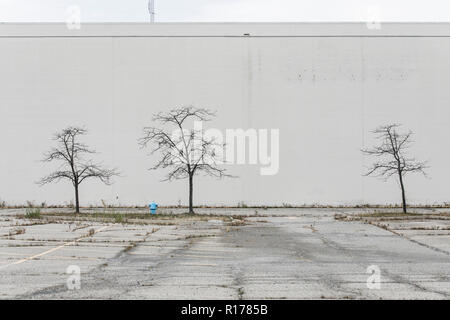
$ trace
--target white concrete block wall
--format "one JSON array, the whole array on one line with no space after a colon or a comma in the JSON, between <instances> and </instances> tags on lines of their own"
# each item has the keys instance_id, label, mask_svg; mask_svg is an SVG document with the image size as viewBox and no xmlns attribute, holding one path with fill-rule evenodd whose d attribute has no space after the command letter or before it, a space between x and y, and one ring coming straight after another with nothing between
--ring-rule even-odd
<instances>
[{"instance_id":1,"label":"white concrete block wall","mask_svg":"<svg viewBox=\"0 0 450 320\"><path fill-rule=\"evenodd\" d=\"M361 176L370 159L364 159L359 150L372 144L370 130L381 124L399 122L416 133L412 153L421 159L430 161L429 178L413 176L407 178L407 196L412 203L431 204L449 201L450 155L447 145L450 134L450 24L384 24L381 30L367 30L364 24L158 24L154 25L126 24L83 25L80 31L69 31L59 24L0 24L0 198L14 205L31 199L37 203L62 204L74 198L69 182L39 187L34 182L55 167L39 162L43 152L52 145L51 134L69 125L84 125L91 131L85 141L101 152L95 158L121 170L122 174L110 188L94 181L81 186L81 205L99 204L101 199L114 204L144 204L151 200L164 204L187 203L187 181L160 182L165 172L146 170L155 162L136 144L143 126L151 124L151 114L181 105L191 105L218 110L218 117L207 125L223 130L237 128L280 129L280 169L276 176L261 176L256 165L229 165L229 172L240 177L232 179L196 178L194 200L196 204L236 205L239 201L257 205L273 205L389 203L399 202L399 189L394 179L388 182Z\"/></svg>"}]
</instances>

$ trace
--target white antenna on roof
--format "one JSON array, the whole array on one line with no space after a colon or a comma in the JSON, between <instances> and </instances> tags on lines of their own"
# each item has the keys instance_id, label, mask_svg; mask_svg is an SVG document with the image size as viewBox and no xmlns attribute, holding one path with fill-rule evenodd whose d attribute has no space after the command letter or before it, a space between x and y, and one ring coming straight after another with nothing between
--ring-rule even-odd
<instances>
[{"instance_id":1,"label":"white antenna on roof","mask_svg":"<svg viewBox=\"0 0 450 320\"><path fill-rule=\"evenodd\" d=\"M148 7L149 12L150 16L150 22L153 23L154 23L155 19L155 13L154 4L154 0L149 0Z\"/></svg>"}]
</instances>

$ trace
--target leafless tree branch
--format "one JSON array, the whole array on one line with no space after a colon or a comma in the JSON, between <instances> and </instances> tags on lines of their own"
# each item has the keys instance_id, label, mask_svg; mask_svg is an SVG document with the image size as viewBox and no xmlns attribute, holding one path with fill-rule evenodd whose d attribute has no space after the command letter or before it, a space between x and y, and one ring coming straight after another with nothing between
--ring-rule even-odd
<instances>
[{"instance_id":1,"label":"leafless tree branch","mask_svg":"<svg viewBox=\"0 0 450 320\"><path fill-rule=\"evenodd\" d=\"M405 134L398 133L399 124L391 124L378 127L373 131L379 144L371 148L361 150L364 154L372 156L378 157L380 160L373 163L372 165L364 175L368 176L372 175L383 178L385 180L396 174L399 180L402 192L403 211L406 213L406 203L404 181L404 175L411 173L421 173L426 175L425 170L427 167L427 163L418 161L414 158L408 157L407 150L413 142L411 138L414 132L410 131Z\"/></svg>"},{"instance_id":2,"label":"leafless tree branch","mask_svg":"<svg viewBox=\"0 0 450 320\"><path fill-rule=\"evenodd\" d=\"M202 130L191 129L187 129L188 121L209 121L215 116L215 112L202 108L197 108L190 106L173 109L167 112L161 112L153 116L153 121L159 123L160 127L145 127L143 130L143 135L138 142L142 149L152 145L151 155L157 152L161 154L161 159L150 169L170 169L164 180L167 181L189 178L189 211L193 212L192 200L193 196L193 177L198 174L203 173L203 174L220 178L228 176L225 169L221 168L218 164L220 160L218 154L214 151L224 147L224 143L219 143L213 138L206 138ZM177 135L172 134L175 128L179 134Z\"/></svg>"},{"instance_id":3,"label":"leafless tree branch","mask_svg":"<svg viewBox=\"0 0 450 320\"><path fill-rule=\"evenodd\" d=\"M83 155L96 153L88 147L88 146L78 141L79 137L87 133L86 128L72 127L68 127L60 132L56 133L53 138L57 145L44 155L43 162L59 161L64 169L55 171L39 180L38 184L42 185L53 182L57 182L63 179L67 179L71 181L75 189L76 211L79 214L79 185L85 180L89 178L96 178L104 183L109 185L113 176L119 175L117 169L108 169L104 168L99 164L94 164L91 160L83 161Z\"/></svg>"}]
</instances>

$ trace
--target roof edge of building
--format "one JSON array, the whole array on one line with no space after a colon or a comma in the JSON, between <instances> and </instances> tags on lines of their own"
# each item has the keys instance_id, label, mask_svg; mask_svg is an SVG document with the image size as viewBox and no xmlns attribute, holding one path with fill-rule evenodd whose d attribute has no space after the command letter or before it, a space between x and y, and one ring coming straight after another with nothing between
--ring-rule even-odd
<instances>
[{"instance_id":1,"label":"roof edge of building","mask_svg":"<svg viewBox=\"0 0 450 320\"><path fill-rule=\"evenodd\" d=\"M375 23L353 22L270 22L266 23L256 22L239 23L221 22L208 22L200 23L178 22L154 23L133 22L95 23L89 22L78 24L71 24L52 22L44 23L0 23L0 37L403 37L445 37L450 36L450 22L389 22Z\"/></svg>"}]
</instances>

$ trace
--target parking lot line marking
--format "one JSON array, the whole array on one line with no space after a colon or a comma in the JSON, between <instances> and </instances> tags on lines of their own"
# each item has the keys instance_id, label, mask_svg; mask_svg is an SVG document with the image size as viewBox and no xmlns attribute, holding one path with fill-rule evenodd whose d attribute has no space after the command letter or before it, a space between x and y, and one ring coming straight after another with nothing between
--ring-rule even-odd
<instances>
[{"instance_id":1,"label":"parking lot line marking","mask_svg":"<svg viewBox=\"0 0 450 320\"><path fill-rule=\"evenodd\" d=\"M63 244L57 247L48 250L38 254L25 258L3 266L0 266L0 269L3 269L13 265L17 265L37 258L53 252L58 250L64 247L72 245L76 243L81 240L86 238L86 235L81 237L74 240ZM92 235L96 234L96 233L100 232L109 227L110 226L105 226L95 231Z\"/></svg>"}]
</instances>

